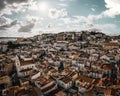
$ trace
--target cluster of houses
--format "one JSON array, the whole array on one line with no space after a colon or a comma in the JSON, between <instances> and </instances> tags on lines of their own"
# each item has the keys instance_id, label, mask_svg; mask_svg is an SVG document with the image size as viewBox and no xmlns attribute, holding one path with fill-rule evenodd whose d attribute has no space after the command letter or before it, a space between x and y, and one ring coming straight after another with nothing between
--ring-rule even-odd
<instances>
[{"instance_id":1,"label":"cluster of houses","mask_svg":"<svg viewBox=\"0 0 120 96\"><path fill-rule=\"evenodd\" d=\"M1 96L120 96L120 44L118 39L114 40L113 41L112 36L109 42L105 39L106 37L99 33L100 34L89 36L87 33L87 37L81 33L60 33L54 36L54 34L47 34L46 38L42 35L34 37L24 41L21 39L18 40L20 46L10 50L6 53L0 55L0 92ZM86 38L92 41L83 40L80 38ZM95 38L99 38L98 43ZM89 38L93 38L95 36L94 40Z\"/></svg>"}]
</instances>

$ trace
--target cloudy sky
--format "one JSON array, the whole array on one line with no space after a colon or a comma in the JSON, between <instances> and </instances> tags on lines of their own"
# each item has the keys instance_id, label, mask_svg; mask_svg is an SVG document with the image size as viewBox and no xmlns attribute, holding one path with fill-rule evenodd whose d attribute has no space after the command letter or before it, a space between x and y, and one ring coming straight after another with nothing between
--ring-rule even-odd
<instances>
[{"instance_id":1,"label":"cloudy sky","mask_svg":"<svg viewBox=\"0 0 120 96\"><path fill-rule=\"evenodd\" d=\"M120 34L120 9L120 0L0 0L0 37L12 36L10 37L18 36L22 37L31 36L44 33L52 33L64 31L71 31L90 30L98 30L103 32L107 34L111 34L113 35Z\"/></svg>"}]
</instances>

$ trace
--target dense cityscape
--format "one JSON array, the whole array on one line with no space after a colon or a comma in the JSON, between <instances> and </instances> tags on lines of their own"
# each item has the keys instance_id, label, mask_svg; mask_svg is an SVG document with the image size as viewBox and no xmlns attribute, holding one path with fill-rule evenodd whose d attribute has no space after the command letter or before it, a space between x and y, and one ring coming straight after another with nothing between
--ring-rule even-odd
<instances>
[{"instance_id":1,"label":"dense cityscape","mask_svg":"<svg viewBox=\"0 0 120 96\"><path fill-rule=\"evenodd\" d=\"M24 38L20 37L13 41L1 41L0 44L0 96L120 96L120 36L110 36L105 34L101 32L94 32L83 31L79 32L63 32L54 34L52 33L47 33L40 35L32 36L34 37Z\"/></svg>"},{"instance_id":2,"label":"dense cityscape","mask_svg":"<svg viewBox=\"0 0 120 96\"><path fill-rule=\"evenodd\" d=\"M120 0L0 0L0 96L120 96Z\"/></svg>"}]
</instances>

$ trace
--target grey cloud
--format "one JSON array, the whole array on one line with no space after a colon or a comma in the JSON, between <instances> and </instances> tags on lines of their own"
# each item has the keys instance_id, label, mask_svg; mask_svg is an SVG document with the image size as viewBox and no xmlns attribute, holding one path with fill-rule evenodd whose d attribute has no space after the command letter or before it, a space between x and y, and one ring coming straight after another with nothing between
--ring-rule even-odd
<instances>
[{"instance_id":1,"label":"grey cloud","mask_svg":"<svg viewBox=\"0 0 120 96\"><path fill-rule=\"evenodd\" d=\"M5 1L9 4L18 3L22 3L30 1L31 0L7 0Z\"/></svg>"},{"instance_id":2,"label":"grey cloud","mask_svg":"<svg viewBox=\"0 0 120 96\"><path fill-rule=\"evenodd\" d=\"M5 6L5 0L0 0L0 10L2 10Z\"/></svg>"},{"instance_id":3,"label":"grey cloud","mask_svg":"<svg viewBox=\"0 0 120 96\"><path fill-rule=\"evenodd\" d=\"M25 3L31 0L0 0L0 10L4 9L7 5L7 4L20 3Z\"/></svg>"},{"instance_id":4,"label":"grey cloud","mask_svg":"<svg viewBox=\"0 0 120 96\"><path fill-rule=\"evenodd\" d=\"M4 17L0 17L0 25L2 25L8 22L8 18Z\"/></svg>"},{"instance_id":5,"label":"grey cloud","mask_svg":"<svg viewBox=\"0 0 120 96\"><path fill-rule=\"evenodd\" d=\"M52 24L48 24L47 27L47 28L51 28L52 26Z\"/></svg>"},{"instance_id":6,"label":"grey cloud","mask_svg":"<svg viewBox=\"0 0 120 96\"><path fill-rule=\"evenodd\" d=\"M8 23L1 25L0 26L0 30L7 30L5 29L10 28L17 24L19 24L18 20L15 20L10 23Z\"/></svg>"},{"instance_id":7,"label":"grey cloud","mask_svg":"<svg viewBox=\"0 0 120 96\"><path fill-rule=\"evenodd\" d=\"M22 26L19 28L18 32L31 32L33 28L35 25L34 23L29 23L29 24Z\"/></svg>"},{"instance_id":8,"label":"grey cloud","mask_svg":"<svg viewBox=\"0 0 120 96\"><path fill-rule=\"evenodd\" d=\"M11 22L10 26L15 26L13 25L19 24L18 20L13 20L15 21Z\"/></svg>"},{"instance_id":9,"label":"grey cloud","mask_svg":"<svg viewBox=\"0 0 120 96\"><path fill-rule=\"evenodd\" d=\"M24 10L26 6L27 8L28 6L30 1L31 2L34 0L0 0L0 15L7 14L11 14L9 13L23 8ZM15 5L16 3L16 7ZM20 5L20 6L19 7L19 5ZM6 11L7 11L7 12L6 13Z\"/></svg>"}]
</instances>

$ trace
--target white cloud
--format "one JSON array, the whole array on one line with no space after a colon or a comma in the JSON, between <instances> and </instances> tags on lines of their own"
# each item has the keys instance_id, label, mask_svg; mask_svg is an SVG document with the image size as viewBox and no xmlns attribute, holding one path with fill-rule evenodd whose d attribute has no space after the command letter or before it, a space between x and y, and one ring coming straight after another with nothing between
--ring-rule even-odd
<instances>
[{"instance_id":1,"label":"white cloud","mask_svg":"<svg viewBox=\"0 0 120 96\"><path fill-rule=\"evenodd\" d=\"M36 16L27 15L26 18L28 22L32 22L31 21L35 22L40 20L42 19Z\"/></svg>"},{"instance_id":2,"label":"white cloud","mask_svg":"<svg viewBox=\"0 0 120 96\"><path fill-rule=\"evenodd\" d=\"M66 24L74 24L83 23L87 21L87 18L84 16L75 16L71 18L70 17L68 18L69 17L65 18L61 18L62 21Z\"/></svg>"},{"instance_id":3,"label":"white cloud","mask_svg":"<svg viewBox=\"0 0 120 96\"><path fill-rule=\"evenodd\" d=\"M29 5L28 9L31 10L35 11L39 9L38 8L37 2L30 2Z\"/></svg>"},{"instance_id":4,"label":"white cloud","mask_svg":"<svg viewBox=\"0 0 120 96\"><path fill-rule=\"evenodd\" d=\"M68 7L68 5L63 3L61 3L57 5L60 5L58 6L64 7Z\"/></svg>"},{"instance_id":5,"label":"white cloud","mask_svg":"<svg viewBox=\"0 0 120 96\"><path fill-rule=\"evenodd\" d=\"M77 18L62 18L62 19L66 25L66 26L69 25L67 28L68 32L70 29L71 31L74 30L74 31L87 30L102 31L106 33L108 32L109 34L110 30L112 32L117 30L115 29L118 29L116 25L114 24L109 23L111 24L95 24L94 22L99 19L103 17L99 16L96 16L92 15L87 17L81 16L74 16ZM82 22L84 23L81 23Z\"/></svg>"},{"instance_id":6,"label":"white cloud","mask_svg":"<svg viewBox=\"0 0 120 96\"><path fill-rule=\"evenodd\" d=\"M106 29L116 29L118 27L114 24L96 24L95 26L96 28L100 28L101 30Z\"/></svg>"},{"instance_id":7,"label":"white cloud","mask_svg":"<svg viewBox=\"0 0 120 96\"><path fill-rule=\"evenodd\" d=\"M73 22L72 21L71 18L61 18L61 19L65 24L69 24Z\"/></svg>"},{"instance_id":8,"label":"white cloud","mask_svg":"<svg viewBox=\"0 0 120 96\"><path fill-rule=\"evenodd\" d=\"M69 0L59 0L59 1L64 2ZM75 0L70 0L68 1L77 1Z\"/></svg>"},{"instance_id":9,"label":"white cloud","mask_svg":"<svg viewBox=\"0 0 120 96\"><path fill-rule=\"evenodd\" d=\"M100 14L98 15L88 15L88 17L84 17L83 15L82 20L88 23L88 24L92 24L96 21L103 18L104 17L109 17L113 18L117 15L120 15L120 0L104 0L106 4L105 6L107 9ZM80 22L81 20L81 16L79 16L77 17ZM93 11L95 11L95 9L93 8L90 9Z\"/></svg>"},{"instance_id":10,"label":"white cloud","mask_svg":"<svg viewBox=\"0 0 120 96\"><path fill-rule=\"evenodd\" d=\"M92 24L96 22L98 20L102 18L102 16L100 15L88 15L88 17L82 16L75 16L72 18L61 18L62 21L66 24L74 24L83 23Z\"/></svg>"},{"instance_id":11,"label":"white cloud","mask_svg":"<svg viewBox=\"0 0 120 96\"><path fill-rule=\"evenodd\" d=\"M120 15L120 0L105 0L106 5L104 6L108 9L102 13L104 16L110 17L114 18L116 15Z\"/></svg>"},{"instance_id":12,"label":"white cloud","mask_svg":"<svg viewBox=\"0 0 120 96\"><path fill-rule=\"evenodd\" d=\"M95 8L91 8L91 9L94 13L96 10Z\"/></svg>"},{"instance_id":13,"label":"white cloud","mask_svg":"<svg viewBox=\"0 0 120 96\"><path fill-rule=\"evenodd\" d=\"M100 15L88 15L87 20L86 22L89 23L93 23L98 20L102 18L102 16Z\"/></svg>"},{"instance_id":14,"label":"white cloud","mask_svg":"<svg viewBox=\"0 0 120 96\"><path fill-rule=\"evenodd\" d=\"M59 1L63 2L67 0L59 0Z\"/></svg>"},{"instance_id":15,"label":"white cloud","mask_svg":"<svg viewBox=\"0 0 120 96\"><path fill-rule=\"evenodd\" d=\"M59 9L51 8L49 11L49 17L53 19L62 18L68 15L68 13L66 9L65 8L61 9Z\"/></svg>"},{"instance_id":16,"label":"white cloud","mask_svg":"<svg viewBox=\"0 0 120 96\"><path fill-rule=\"evenodd\" d=\"M88 30L93 31L102 31L106 33L110 33L116 30L117 26L114 24L96 24L90 27L89 26L85 28L88 28Z\"/></svg>"}]
</instances>

